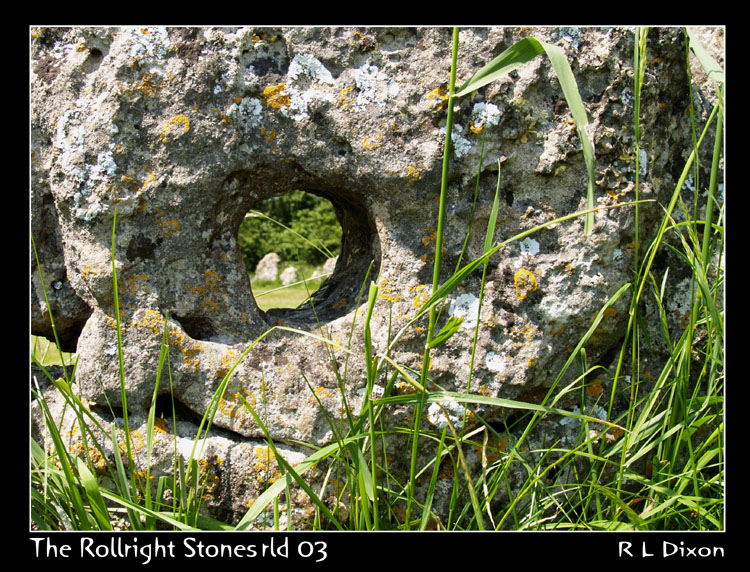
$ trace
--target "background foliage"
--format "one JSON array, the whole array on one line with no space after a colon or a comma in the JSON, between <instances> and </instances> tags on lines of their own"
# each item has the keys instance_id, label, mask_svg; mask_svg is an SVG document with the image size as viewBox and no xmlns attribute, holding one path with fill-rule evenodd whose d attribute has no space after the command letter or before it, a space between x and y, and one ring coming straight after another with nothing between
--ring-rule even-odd
<instances>
[{"instance_id":1,"label":"background foliage","mask_svg":"<svg viewBox=\"0 0 750 572\"><path fill-rule=\"evenodd\" d=\"M238 241L246 267L252 272L261 258L269 252L277 252L283 261L292 261L303 262L311 266L318 266L323 264L328 256L337 256L340 246L342 232L332 205L328 200L302 191L293 191L292 193L268 199L256 205L243 221L238 232Z\"/></svg>"}]
</instances>

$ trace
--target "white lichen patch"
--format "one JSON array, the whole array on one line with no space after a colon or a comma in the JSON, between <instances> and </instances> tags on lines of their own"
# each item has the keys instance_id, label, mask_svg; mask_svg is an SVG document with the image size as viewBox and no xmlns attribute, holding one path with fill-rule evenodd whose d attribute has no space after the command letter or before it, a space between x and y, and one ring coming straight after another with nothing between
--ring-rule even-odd
<instances>
[{"instance_id":1,"label":"white lichen patch","mask_svg":"<svg viewBox=\"0 0 750 572\"><path fill-rule=\"evenodd\" d=\"M527 237L519 243L522 254L525 254L533 256L539 253L540 247L539 243L534 239Z\"/></svg>"},{"instance_id":2,"label":"white lichen patch","mask_svg":"<svg viewBox=\"0 0 750 572\"><path fill-rule=\"evenodd\" d=\"M688 323L692 306L692 301L694 293L693 289L698 287L693 285L690 278L685 278L676 285L674 294L667 303L667 307L673 317L677 319L681 327L686 327Z\"/></svg>"},{"instance_id":3,"label":"white lichen patch","mask_svg":"<svg viewBox=\"0 0 750 572\"><path fill-rule=\"evenodd\" d=\"M645 177L648 172L648 157L646 151L643 149L639 149L639 174Z\"/></svg>"},{"instance_id":4,"label":"white lichen patch","mask_svg":"<svg viewBox=\"0 0 750 572\"><path fill-rule=\"evenodd\" d=\"M578 418L565 416L558 422L564 429L564 434L562 439L563 445L571 445L576 442L580 434L583 421ZM583 412L589 416L603 421L607 419L607 412L602 406L595 406L589 411ZM572 411L576 414L581 414L581 409L577 405Z\"/></svg>"},{"instance_id":5,"label":"white lichen patch","mask_svg":"<svg viewBox=\"0 0 750 572\"><path fill-rule=\"evenodd\" d=\"M620 96L621 100L626 106L630 106L632 104L634 97L632 90L628 86L622 90Z\"/></svg>"},{"instance_id":6,"label":"white lichen patch","mask_svg":"<svg viewBox=\"0 0 750 572\"><path fill-rule=\"evenodd\" d=\"M85 161L85 149L87 115L80 109L68 109L58 118L56 126L55 146L60 150L58 160L62 170L78 182L80 186L73 196L75 217L88 221L92 220L104 209L94 191L100 185L107 185L114 179L117 173L117 165L114 159L114 144L110 144L107 148L97 153L96 162L92 164ZM82 108L86 103L80 100L76 103Z\"/></svg>"},{"instance_id":7,"label":"white lichen patch","mask_svg":"<svg viewBox=\"0 0 750 572\"><path fill-rule=\"evenodd\" d=\"M131 32L129 38L132 43L129 52L130 57L140 60L144 58L151 58L164 59L171 45L166 27L134 27L126 29Z\"/></svg>"},{"instance_id":8,"label":"white lichen patch","mask_svg":"<svg viewBox=\"0 0 750 572\"><path fill-rule=\"evenodd\" d=\"M374 400L379 398L384 395L384 388L377 385L373 385L370 397L370 399ZM359 388L356 392L360 398L364 398L366 390L366 388Z\"/></svg>"},{"instance_id":9,"label":"white lichen patch","mask_svg":"<svg viewBox=\"0 0 750 572\"><path fill-rule=\"evenodd\" d=\"M366 63L356 70L354 74L356 86L358 93L353 107L355 111L359 111L369 104L385 105L391 99L397 96L399 92L399 87L397 83L390 78L376 66Z\"/></svg>"},{"instance_id":10,"label":"white lichen patch","mask_svg":"<svg viewBox=\"0 0 750 572\"><path fill-rule=\"evenodd\" d=\"M457 431L463 429L465 420L469 420L470 413L468 409L462 404L448 398L431 404L427 411L427 418L430 424L441 430L448 426L448 420L452 424Z\"/></svg>"},{"instance_id":11,"label":"white lichen patch","mask_svg":"<svg viewBox=\"0 0 750 572\"><path fill-rule=\"evenodd\" d=\"M235 102L231 104L226 114L237 119L240 124L247 128L256 128L262 126L263 112L263 107L261 101L257 98L251 97L247 97L242 99L239 103Z\"/></svg>"},{"instance_id":12,"label":"white lichen patch","mask_svg":"<svg viewBox=\"0 0 750 572\"><path fill-rule=\"evenodd\" d=\"M696 189L695 188L693 177L693 171L689 172L683 184L682 190L686 189L692 192Z\"/></svg>"},{"instance_id":13,"label":"white lichen patch","mask_svg":"<svg viewBox=\"0 0 750 572\"><path fill-rule=\"evenodd\" d=\"M485 359L485 364L488 370L496 373L501 374L505 371L508 361L507 356L503 353L499 354L491 351L486 354Z\"/></svg>"},{"instance_id":14,"label":"white lichen patch","mask_svg":"<svg viewBox=\"0 0 750 572\"><path fill-rule=\"evenodd\" d=\"M498 125L501 113L499 109L495 104L482 102L474 104L471 116L472 130L477 131L481 130L484 126L493 126Z\"/></svg>"},{"instance_id":15,"label":"white lichen patch","mask_svg":"<svg viewBox=\"0 0 750 572\"><path fill-rule=\"evenodd\" d=\"M464 128L459 124L454 124L451 136L452 151L455 155L459 159L469 154L472 148L472 142L464 136ZM443 140L445 138L446 128L441 126L440 135Z\"/></svg>"},{"instance_id":16,"label":"white lichen patch","mask_svg":"<svg viewBox=\"0 0 750 572\"><path fill-rule=\"evenodd\" d=\"M333 77L321 62L311 55L302 55L298 54L294 58L289 68L288 77L290 81L285 84L285 90L289 100L288 105L283 105L280 109L282 114L297 121L307 120L309 106L314 100L335 101L332 93L325 89L326 85L334 84Z\"/></svg>"},{"instance_id":17,"label":"white lichen patch","mask_svg":"<svg viewBox=\"0 0 750 572\"><path fill-rule=\"evenodd\" d=\"M464 319L461 328L466 329L473 329L476 325L478 316L479 302L479 298L470 293L465 293L452 300L449 307L449 315L452 317L463 317Z\"/></svg>"},{"instance_id":18,"label":"white lichen patch","mask_svg":"<svg viewBox=\"0 0 750 572\"><path fill-rule=\"evenodd\" d=\"M289 78L296 81L302 77L306 77L315 82L319 82L332 85L334 81L333 77L329 70L316 58L310 54L296 54L289 66L288 75Z\"/></svg>"},{"instance_id":19,"label":"white lichen patch","mask_svg":"<svg viewBox=\"0 0 750 572\"><path fill-rule=\"evenodd\" d=\"M208 450L218 448L221 455L226 456L230 448L234 445L229 439L222 437L211 437L197 440L178 436L176 448L178 453L187 461L192 457L196 458L205 458Z\"/></svg>"},{"instance_id":20,"label":"white lichen patch","mask_svg":"<svg viewBox=\"0 0 750 572\"><path fill-rule=\"evenodd\" d=\"M560 27L553 32L553 38L568 42L573 50L578 50L580 41L580 31L578 27Z\"/></svg>"}]
</instances>

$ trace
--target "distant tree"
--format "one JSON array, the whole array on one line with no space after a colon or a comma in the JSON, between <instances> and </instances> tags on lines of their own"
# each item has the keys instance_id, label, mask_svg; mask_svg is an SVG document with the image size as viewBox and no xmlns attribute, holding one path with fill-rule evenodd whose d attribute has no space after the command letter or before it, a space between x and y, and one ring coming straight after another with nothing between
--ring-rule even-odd
<instances>
[{"instance_id":1,"label":"distant tree","mask_svg":"<svg viewBox=\"0 0 750 572\"><path fill-rule=\"evenodd\" d=\"M313 266L321 265L329 256L338 256L342 233L332 205L328 200L302 191L293 191L292 193L268 199L254 206L252 210L262 214L254 216L252 212L242 221L238 234L238 242L247 268L253 271L261 257L270 252L277 252L283 261L301 262Z\"/></svg>"}]
</instances>

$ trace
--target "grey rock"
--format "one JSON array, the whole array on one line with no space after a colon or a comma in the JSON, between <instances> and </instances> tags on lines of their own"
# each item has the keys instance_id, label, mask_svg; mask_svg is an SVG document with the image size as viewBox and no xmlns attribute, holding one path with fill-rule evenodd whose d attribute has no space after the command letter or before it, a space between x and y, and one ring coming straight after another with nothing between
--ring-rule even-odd
<instances>
[{"instance_id":1,"label":"grey rock","mask_svg":"<svg viewBox=\"0 0 750 572\"><path fill-rule=\"evenodd\" d=\"M342 398L356 411L365 387L362 334L364 311L356 307L362 285L376 280L380 290L371 326L375 352L386 352L393 333L406 325L431 289L445 124L445 94L450 70L451 34L448 28L72 28L36 30L31 49L32 226L47 284L61 282L50 303L56 322L78 351L77 385L95 412L121 405L111 252L115 211L114 243L128 405L135 419L144 419L153 396L163 333L169 345L175 397L186 411L203 416L225 375L245 351L273 325L282 324L320 335L321 329L336 345L355 331L351 353L289 330L276 329L251 348L233 372L213 422L220 434L205 446L222 483L209 507L216 514L237 516L260 490L262 431L240 404L240 395L264 408L271 437L292 456L303 456L291 439L322 445L334 439L328 419L343 423ZM480 315L476 316L480 276L473 274L451 294L445 315L464 315L463 328L433 355L431 376L444 389L466 392L473 323L481 321L472 386L491 396L538 401L603 304L632 276L633 208L597 212L593 233L584 235L581 218L554 225L502 249L491 261ZM547 221L585 209L587 175L575 129L549 61L541 57L456 104L442 270L445 279L457 265L480 256L500 163L502 199L493 238L497 243ZM525 34L559 45L566 51L588 112L597 155L597 206L634 200L632 117L632 32L622 28L539 29L473 28L461 30L458 75L464 79ZM333 203L343 231L341 252L332 275L313 298L315 309L258 311L236 239L239 223L256 202L297 189L318 193ZM686 107L687 81L682 31L660 27L649 44L650 56L661 61L659 71L645 78L641 199L661 200L670 195L689 146ZM590 363L607 365L624 332L629 309L624 298L614 305L587 346ZM418 370L424 344L421 322L389 348L392 360ZM642 205L640 228L646 238L662 214L657 202ZM32 268L32 315L47 312ZM189 444L196 422L188 415L181 423L179 438ZM347 365L346 386L340 387L330 360ZM31 329L48 336L50 327L34 316ZM479 124L487 122L481 171ZM169 451L154 461L168 471ZM442 422L433 410L425 424ZM503 412L481 411L490 421Z\"/></svg>"}]
</instances>

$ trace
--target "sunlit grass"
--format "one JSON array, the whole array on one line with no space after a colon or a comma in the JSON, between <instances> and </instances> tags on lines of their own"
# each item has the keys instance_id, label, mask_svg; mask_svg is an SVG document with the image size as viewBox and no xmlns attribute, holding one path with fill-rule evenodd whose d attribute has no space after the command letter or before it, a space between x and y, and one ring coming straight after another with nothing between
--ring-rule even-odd
<instances>
[{"instance_id":1,"label":"sunlit grass","mask_svg":"<svg viewBox=\"0 0 750 572\"><path fill-rule=\"evenodd\" d=\"M322 275L316 278L312 278L312 269L302 267L298 273L298 280L288 285L283 285L279 279L272 282L251 280L253 295L259 308L264 311L274 308L296 309L319 289L328 276Z\"/></svg>"},{"instance_id":2,"label":"sunlit grass","mask_svg":"<svg viewBox=\"0 0 750 572\"><path fill-rule=\"evenodd\" d=\"M107 468L108 479L99 479L92 455L76 456L66 449L41 394L36 396L46 416L51 449L45 450L32 441L32 517L39 529L109 529L116 518L130 529L248 529L271 510L278 516L279 504L293 484L304 490L317 510L310 529L367 530L722 530L724 525L724 335L723 284L724 212L716 197L723 138L722 89L717 89L719 100L705 128L694 136L694 145L653 236L637 246L632 278L620 285L576 344L542 400L532 403L441 390L432 384L428 366L416 371L396 361L390 351L418 321L429 317L423 364L454 334L460 322L449 320L439 329L439 312L447 297L471 274L480 269L505 246L550 226L597 215L594 208L564 216L493 245L494 221L502 181L499 177L482 255L458 268L442 282L438 247L432 295L401 330L389 333L387 347L374 346L369 326L379 291L372 275L362 286L357 312L365 319L360 331L353 328L349 342L336 342L335 348L353 356L354 337L365 365L365 400L357 412L344 400L347 424L330 423L334 439L292 467L278 451L258 411L243 402L264 432L283 475L260 495L235 526L200 516L201 482L197 466L198 449L187 462L175 458L174 477L160 477L154 494L144 492L133 466L116 455L114 465ZM628 331L622 340L609 394L602 392L597 403L606 413L604 420L585 411L560 409L563 397L586 393L594 368L586 363L586 344L612 303L630 299ZM682 332L670 332L665 295L666 270L654 268L658 254L670 252L692 276L691 314ZM657 327L670 354L660 368L646 376L640 360L646 327L641 310L646 300L658 308ZM704 144L714 152L706 200L696 192L695 205L705 204L705 220L694 215L700 210L682 202L682 186ZM252 288L260 307L294 307L308 297L308 283L285 289L259 284ZM329 349L335 344L323 335L277 326L252 342L226 375L203 418L199 434L209 433L218 400L239 362L275 328L295 333ZM475 422L467 428L449 421L442 430L424 429L422 413L430 406L447 407L455 404L467 407ZM77 414L81 429L95 451L103 446L94 439L93 419L72 389L73 370L63 379L49 379ZM328 475L345 484L335 494L349 504L345 512L326 504L331 489L315 488L302 477L306 468L328 461ZM547 419L567 419L580 429L571 441L558 440L544 449L532 446L532 436ZM635 30L634 91L638 98L646 60L646 30ZM516 414L514 426L502 429L475 413L476 404ZM407 427L388 425L388 412L395 406L411 406L415 421ZM471 81L455 92L455 71L459 33L455 30L447 134L454 97L470 92ZM509 70L501 58L514 53L513 47L474 77L490 81ZM171 382L168 345L162 340L157 385ZM448 479L448 514L437 511L438 483ZM531 58L551 51L528 41L517 48ZM331 355L331 366L342 388L351 382ZM617 392L629 395L626 411L617 411L614 404ZM392 471L393 455L407 460L407 472ZM447 181L451 140L446 138L443 186ZM639 113L632 120L636 146L641 144ZM392 438L408 436L409 445L393 451ZM446 199L442 192L438 228L442 234ZM468 451L480 451L480 467L467 461ZM562 61L556 59L555 71L567 77ZM713 61L706 68L724 81ZM639 201L608 208L638 208ZM147 441L153 440L152 406ZM562 88L568 98L574 83ZM372 394L375 386L384 388L382 394ZM121 450L113 431L114 450Z\"/></svg>"}]
</instances>

